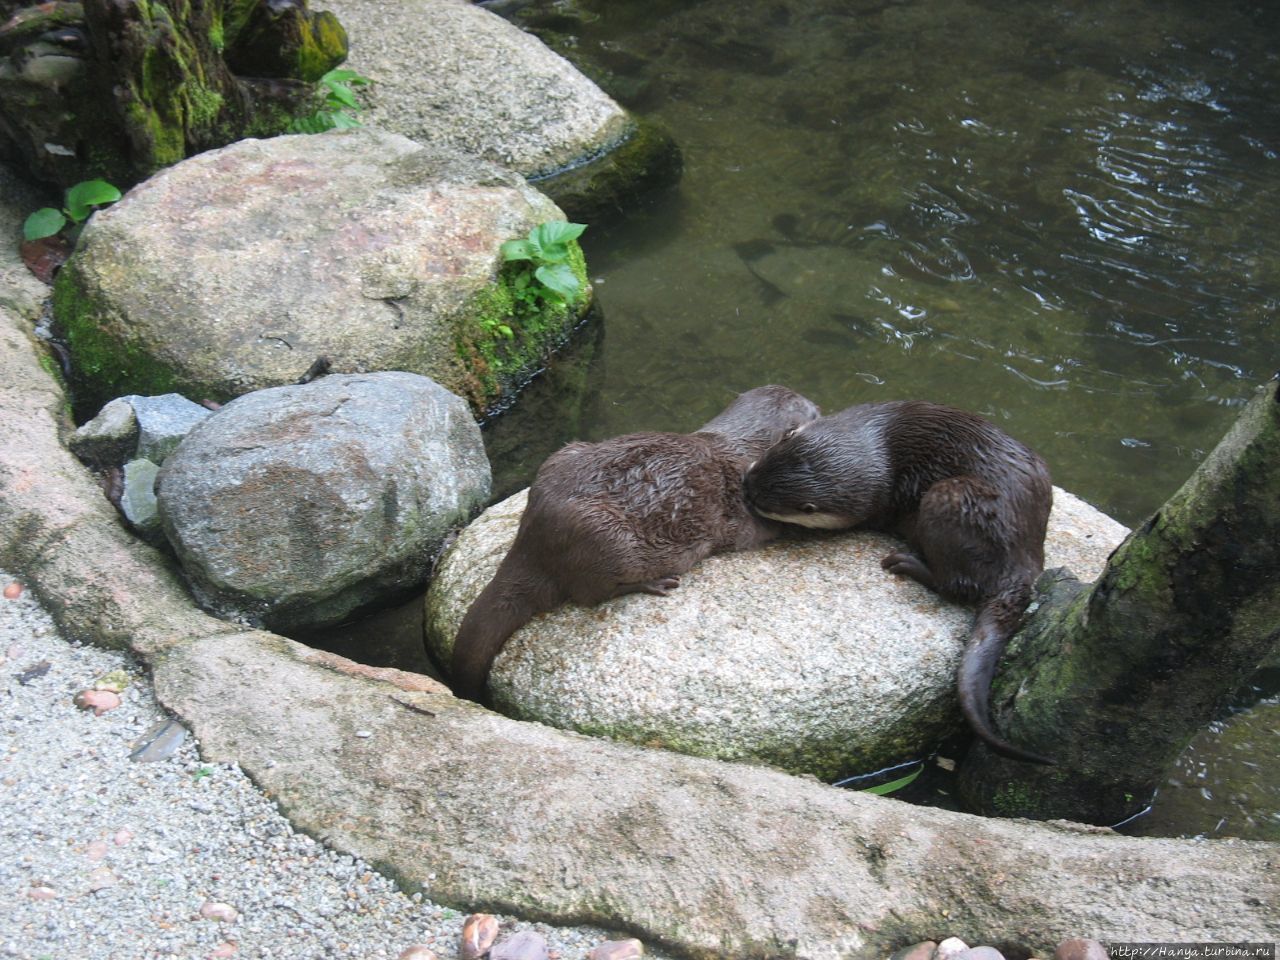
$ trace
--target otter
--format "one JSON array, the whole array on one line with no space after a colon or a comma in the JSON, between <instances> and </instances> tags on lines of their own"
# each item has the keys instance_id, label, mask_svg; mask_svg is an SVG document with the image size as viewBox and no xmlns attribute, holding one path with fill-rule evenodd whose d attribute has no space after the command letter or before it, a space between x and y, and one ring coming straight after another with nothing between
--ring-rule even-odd
<instances>
[{"instance_id":1,"label":"otter","mask_svg":"<svg viewBox=\"0 0 1280 960\"><path fill-rule=\"evenodd\" d=\"M1052 764L1052 759L1016 747L993 733L988 716L989 691L996 664L1030 601L1032 584L1043 569L1046 528L1053 500L1049 469L1038 455L982 417L953 408L918 400L862 404L799 426L753 465L745 479L746 500L759 514L783 522L826 529L862 528L897 534L909 547L883 557L882 567L893 574L909 577L950 600L978 604L977 615L958 670L957 689L961 709L973 732L999 754L1023 761Z\"/></svg>"},{"instance_id":2,"label":"otter","mask_svg":"<svg viewBox=\"0 0 1280 960\"><path fill-rule=\"evenodd\" d=\"M633 591L665 596L679 585L679 576L713 553L752 548L779 535L780 525L753 514L744 501L741 482L748 466L790 430L819 416L820 410L802 395L772 384L742 393L727 409L692 434L651 432L631 434L596 443L572 442L548 458L538 470L513 543L490 582L466 611L453 645L451 672L456 693L474 700L483 697L491 665L510 636L534 616L570 601L589 606Z\"/></svg>"}]
</instances>

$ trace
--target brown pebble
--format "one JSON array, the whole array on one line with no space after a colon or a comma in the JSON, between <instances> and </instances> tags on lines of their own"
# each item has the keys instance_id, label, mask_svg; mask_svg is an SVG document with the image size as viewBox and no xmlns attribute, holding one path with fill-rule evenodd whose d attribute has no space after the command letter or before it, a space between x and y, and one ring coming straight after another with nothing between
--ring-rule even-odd
<instances>
[{"instance_id":1,"label":"brown pebble","mask_svg":"<svg viewBox=\"0 0 1280 960\"><path fill-rule=\"evenodd\" d=\"M86 854L90 860L101 860L107 855L108 849L107 843L101 840L95 840L89 844L86 850Z\"/></svg>"},{"instance_id":2,"label":"brown pebble","mask_svg":"<svg viewBox=\"0 0 1280 960\"><path fill-rule=\"evenodd\" d=\"M199 913L202 918L214 920L221 922L234 922L238 917L238 911L231 905L221 902L207 901L201 907Z\"/></svg>"},{"instance_id":3,"label":"brown pebble","mask_svg":"<svg viewBox=\"0 0 1280 960\"><path fill-rule=\"evenodd\" d=\"M418 944L407 948L399 954L397 960L437 960L436 954L428 947L424 945Z\"/></svg>"},{"instance_id":4,"label":"brown pebble","mask_svg":"<svg viewBox=\"0 0 1280 960\"><path fill-rule=\"evenodd\" d=\"M95 716L99 716L121 705L121 700L120 696L112 691L85 690L76 695L74 702L76 706L83 710L93 709Z\"/></svg>"},{"instance_id":5,"label":"brown pebble","mask_svg":"<svg viewBox=\"0 0 1280 960\"><path fill-rule=\"evenodd\" d=\"M22 583L16 582L11 582L4 587L3 594L4 598L8 600L14 600L21 596L23 589Z\"/></svg>"},{"instance_id":6,"label":"brown pebble","mask_svg":"<svg viewBox=\"0 0 1280 960\"><path fill-rule=\"evenodd\" d=\"M459 952L460 960L477 960L488 952L496 938L499 928L497 919L489 914L473 914L464 921Z\"/></svg>"},{"instance_id":7,"label":"brown pebble","mask_svg":"<svg viewBox=\"0 0 1280 960\"><path fill-rule=\"evenodd\" d=\"M124 846L131 842L135 835L127 828L120 828L113 836L113 841L116 846Z\"/></svg>"},{"instance_id":8,"label":"brown pebble","mask_svg":"<svg viewBox=\"0 0 1280 960\"><path fill-rule=\"evenodd\" d=\"M938 944L933 941L927 941L900 949L891 956L890 960L931 960Z\"/></svg>"},{"instance_id":9,"label":"brown pebble","mask_svg":"<svg viewBox=\"0 0 1280 960\"><path fill-rule=\"evenodd\" d=\"M236 944L226 941L219 943L212 951L206 955L209 960L221 960L234 956L238 949Z\"/></svg>"},{"instance_id":10,"label":"brown pebble","mask_svg":"<svg viewBox=\"0 0 1280 960\"><path fill-rule=\"evenodd\" d=\"M938 944L934 954L934 960L953 960L959 954L968 949L968 945L961 939L954 937L950 937L945 939Z\"/></svg>"},{"instance_id":11,"label":"brown pebble","mask_svg":"<svg viewBox=\"0 0 1280 960\"><path fill-rule=\"evenodd\" d=\"M114 885L118 882L118 879L109 867L104 865L96 868L89 873L89 887L90 891L95 892Z\"/></svg>"},{"instance_id":12,"label":"brown pebble","mask_svg":"<svg viewBox=\"0 0 1280 960\"><path fill-rule=\"evenodd\" d=\"M1055 950L1054 960L1109 960L1109 955L1106 949L1099 941L1083 938L1075 938L1062 941Z\"/></svg>"},{"instance_id":13,"label":"brown pebble","mask_svg":"<svg viewBox=\"0 0 1280 960\"><path fill-rule=\"evenodd\" d=\"M42 884L28 888L27 895L30 899L41 901L53 899L57 897L57 892L51 887Z\"/></svg>"},{"instance_id":14,"label":"brown pebble","mask_svg":"<svg viewBox=\"0 0 1280 960\"><path fill-rule=\"evenodd\" d=\"M492 947L489 960L549 960L546 940L539 934L530 930L518 932Z\"/></svg>"},{"instance_id":15,"label":"brown pebble","mask_svg":"<svg viewBox=\"0 0 1280 960\"><path fill-rule=\"evenodd\" d=\"M591 950L588 956L588 960L634 960L643 956L643 944L636 938L617 941L607 941L598 945Z\"/></svg>"}]
</instances>

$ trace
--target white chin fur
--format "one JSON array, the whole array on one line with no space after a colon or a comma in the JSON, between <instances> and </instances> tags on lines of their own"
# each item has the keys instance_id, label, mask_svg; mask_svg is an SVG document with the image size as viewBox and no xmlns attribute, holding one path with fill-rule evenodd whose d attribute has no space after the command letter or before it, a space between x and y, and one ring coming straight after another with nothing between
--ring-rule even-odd
<instances>
[{"instance_id":1,"label":"white chin fur","mask_svg":"<svg viewBox=\"0 0 1280 960\"><path fill-rule=\"evenodd\" d=\"M839 517L831 514L813 513L798 513L786 514L758 511L762 516L786 523L821 529L841 529L849 525Z\"/></svg>"}]
</instances>

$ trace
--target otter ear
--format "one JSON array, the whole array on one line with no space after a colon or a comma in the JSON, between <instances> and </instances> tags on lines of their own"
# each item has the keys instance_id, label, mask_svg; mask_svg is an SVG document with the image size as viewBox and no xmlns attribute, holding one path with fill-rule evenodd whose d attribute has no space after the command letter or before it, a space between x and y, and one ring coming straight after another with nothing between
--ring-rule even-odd
<instances>
[{"instance_id":1,"label":"otter ear","mask_svg":"<svg viewBox=\"0 0 1280 960\"><path fill-rule=\"evenodd\" d=\"M782 436L782 440L786 440L789 439L797 433L798 427L793 426L785 431Z\"/></svg>"}]
</instances>

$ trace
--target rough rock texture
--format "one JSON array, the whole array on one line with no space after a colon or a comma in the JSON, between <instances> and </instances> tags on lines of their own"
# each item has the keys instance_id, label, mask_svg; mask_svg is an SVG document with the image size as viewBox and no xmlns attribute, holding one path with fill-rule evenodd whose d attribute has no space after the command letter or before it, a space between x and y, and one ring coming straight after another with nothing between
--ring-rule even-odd
<instances>
[{"instance_id":1,"label":"rough rock texture","mask_svg":"<svg viewBox=\"0 0 1280 960\"><path fill-rule=\"evenodd\" d=\"M93 419L85 423L68 437L68 447L80 458L94 465L120 465L136 457L146 459L159 466L194 426L210 414L210 410L175 393L153 397L131 395L114 399L105 405Z\"/></svg>"},{"instance_id":2,"label":"rough rock texture","mask_svg":"<svg viewBox=\"0 0 1280 960\"><path fill-rule=\"evenodd\" d=\"M190 725L208 759L235 759L302 829L462 909L506 907L555 922L592 918L695 957L883 958L897 945L919 942L943 929L977 941L1024 944L1043 957L1059 942L1086 929L1102 940L1280 940L1280 846L1260 842L1134 839L1071 825L986 820L835 789L772 771L687 757L573 735L504 718L453 699L440 688L387 673L385 680L272 635L244 632L197 610L161 555L126 533L87 472L58 441L65 396L41 364L25 318L0 306L0 565L23 576L70 636L133 649L149 663L162 702ZM14 229L0 194L0 226Z\"/></svg>"},{"instance_id":3,"label":"rough rock texture","mask_svg":"<svg viewBox=\"0 0 1280 960\"><path fill-rule=\"evenodd\" d=\"M625 111L569 63L533 37L494 14L462 0L330 0L312 5L332 10L344 24L352 41L348 66L375 81L363 116L367 123L391 130L423 143L441 143L503 165L533 179L572 166L612 148L632 133L634 126Z\"/></svg>"},{"instance_id":4,"label":"rough rock texture","mask_svg":"<svg viewBox=\"0 0 1280 960\"><path fill-rule=\"evenodd\" d=\"M399 371L360 375L332 375L304 385L258 391L235 400L197 426L167 460L158 484L162 524L199 598L213 613L245 623L291 630L331 624L372 603L387 600L422 583L444 536L478 510L490 493L490 473L479 430L465 403L427 378Z\"/></svg>"},{"instance_id":5,"label":"rough rock texture","mask_svg":"<svg viewBox=\"0 0 1280 960\"><path fill-rule=\"evenodd\" d=\"M871 533L772 543L760 551L711 557L682 578L682 586L668 599L635 594L592 608L567 606L536 619L515 634L495 662L489 688L497 706L516 717L722 759L750 759L827 779L873 769L926 753L959 724L954 695L955 670L973 618L972 610L948 603L915 582L886 575L878 561L895 548L894 540ZM526 500L523 492L491 508L459 537L438 567L427 598L427 639L439 661L447 663L456 629L466 608L490 578L513 538ZM1047 543L1048 561L1093 579L1126 529L1064 491L1057 490Z\"/></svg>"},{"instance_id":6,"label":"rough rock texture","mask_svg":"<svg viewBox=\"0 0 1280 960\"><path fill-rule=\"evenodd\" d=\"M178 392L195 399L226 400L254 389L293 383L323 354L336 372L407 370L423 374L484 407L532 372L567 335L589 304L591 292L572 308L549 308L532 318L509 320L497 280L501 243L561 214L554 204L509 171L444 148L420 146L398 135L368 130L245 141L183 161L131 190L122 201L94 216L55 285L55 311L67 331L77 365L104 399L124 393ZM496 328L500 320L516 330L511 341Z\"/></svg>"}]
</instances>

